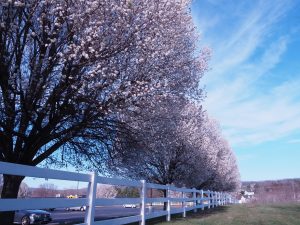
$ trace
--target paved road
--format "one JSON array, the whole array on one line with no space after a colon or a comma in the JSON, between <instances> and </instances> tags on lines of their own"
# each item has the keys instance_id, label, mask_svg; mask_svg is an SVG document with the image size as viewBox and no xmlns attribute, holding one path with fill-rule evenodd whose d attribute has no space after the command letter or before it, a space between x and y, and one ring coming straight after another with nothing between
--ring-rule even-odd
<instances>
[{"instance_id":1,"label":"paved road","mask_svg":"<svg viewBox=\"0 0 300 225\"><path fill-rule=\"evenodd\" d=\"M141 212L139 208L124 208L121 206L108 206L106 207L96 207L95 212L95 219L98 220L102 220L120 217L137 215ZM55 209L55 210L51 212L51 217L52 215L53 222L48 224L49 225L66 224L74 222L78 223L83 222L84 218L85 212L75 211L67 211L64 209Z\"/></svg>"}]
</instances>

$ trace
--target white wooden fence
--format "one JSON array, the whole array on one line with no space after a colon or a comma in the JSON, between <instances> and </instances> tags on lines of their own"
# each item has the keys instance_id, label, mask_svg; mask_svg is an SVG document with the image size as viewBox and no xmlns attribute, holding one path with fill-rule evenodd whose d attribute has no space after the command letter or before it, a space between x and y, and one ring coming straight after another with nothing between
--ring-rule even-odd
<instances>
[{"instance_id":1,"label":"white wooden fence","mask_svg":"<svg viewBox=\"0 0 300 225\"><path fill-rule=\"evenodd\" d=\"M150 183L146 183L144 180L138 181L103 177L97 176L95 172L90 174L86 174L41 168L10 163L0 162L0 174L16 175L40 178L74 181L88 182L88 193L87 198L68 199L64 198L49 198L7 199L0 199L0 211L10 211L32 209L55 208L61 208L79 206L85 205L87 208L84 221L81 225L117 225L138 222L142 225L145 225L145 220L157 217L166 216L166 220L170 222L172 214L182 213L183 217L187 216L185 212L193 210L195 212L199 209L212 208L221 205L225 205L233 202L231 196L226 193L183 188L178 188L174 186L166 185L161 185ZM100 221L94 221L95 206L104 206L121 205L123 204L140 204L140 214L135 216L131 216ZM96 194L97 184L104 184L117 185L131 187L135 187L140 189L140 198L116 198L112 199L100 198L96 198ZM153 189L166 190L167 196L162 198L147 198L147 189ZM158 202L162 203L167 202L167 210L152 211L146 210L146 206L152 203ZM171 192L181 193L181 197L172 197ZM180 207L170 207L175 202L181 202Z\"/></svg>"}]
</instances>

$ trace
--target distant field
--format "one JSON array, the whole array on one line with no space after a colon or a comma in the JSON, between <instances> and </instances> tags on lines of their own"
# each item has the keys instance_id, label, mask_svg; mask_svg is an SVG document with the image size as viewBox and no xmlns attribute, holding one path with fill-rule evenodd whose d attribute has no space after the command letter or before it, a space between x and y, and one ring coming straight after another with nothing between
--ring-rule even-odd
<instances>
[{"instance_id":1,"label":"distant field","mask_svg":"<svg viewBox=\"0 0 300 225\"><path fill-rule=\"evenodd\" d=\"M189 213L187 218L182 218L178 217L174 219L169 223L163 222L152 223L150 224L161 225L171 224L178 225L300 225L300 204L285 204L283 205L239 205L219 207L218 208L206 211L206 210L202 213Z\"/></svg>"}]
</instances>

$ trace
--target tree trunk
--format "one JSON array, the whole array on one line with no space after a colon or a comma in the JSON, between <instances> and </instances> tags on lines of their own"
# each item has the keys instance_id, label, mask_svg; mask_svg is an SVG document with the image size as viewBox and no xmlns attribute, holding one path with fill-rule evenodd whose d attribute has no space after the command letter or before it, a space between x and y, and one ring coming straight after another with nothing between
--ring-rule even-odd
<instances>
[{"instance_id":1,"label":"tree trunk","mask_svg":"<svg viewBox=\"0 0 300 225\"><path fill-rule=\"evenodd\" d=\"M21 183L24 178L24 176L5 175L4 173L3 178L3 187L1 195L1 198L17 198L19 189ZM0 212L0 224L7 225L12 225L14 220L14 216L15 212L13 211L8 211L6 212Z\"/></svg>"}]
</instances>

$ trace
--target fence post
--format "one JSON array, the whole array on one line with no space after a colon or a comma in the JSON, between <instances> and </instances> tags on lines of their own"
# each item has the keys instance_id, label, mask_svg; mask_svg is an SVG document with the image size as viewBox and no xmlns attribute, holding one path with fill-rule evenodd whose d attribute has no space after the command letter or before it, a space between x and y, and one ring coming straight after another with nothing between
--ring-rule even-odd
<instances>
[{"instance_id":1,"label":"fence post","mask_svg":"<svg viewBox=\"0 0 300 225\"><path fill-rule=\"evenodd\" d=\"M211 205L211 193L208 189L207 194L208 192L208 209L210 209Z\"/></svg>"},{"instance_id":2,"label":"fence post","mask_svg":"<svg viewBox=\"0 0 300 225\"><path fill-rule=\"evenodd\" d=\"M222 191L220 194L220 205L224 205L224 195Z\"/></svg>"},{"instance_id":3,"label":"fence post","mask_svg":"<svg viewBox=\"0 0 300 225\"><path fill-rule=\"evenodd\" d=\"M221 201L220 199L221 203L219 204L224 205L225 201L224 200L224 193L222 191L221 196Z\"/></svg>"},{"instance_id":4,"label":"fence post","mask_svg":"<svg viewBox=\"0 0 300 225\"><path fill-rule=\"evenodd\" d=\"M140 212L141 218L140 225L145 225L145 220L146 222L145 215L145 210L147 190L146 186L146 182L145 180L141 180L142 187L141 188L140 194L141 202Z\"/></svg>"},{"instance_id":5,"label":"fence post","mask_svg":"<svg viewBox=\"0 0 300 225\"><path fill-rule=\"evenodd\" d=\"M221 205L225 205L225 196L223 192L221 194Z\"/></svg>"},{"instance_id":6,"label":"fence post","mask_svg":"<svg viewBox=\"0 0 300 225\"><path fill-rule=\"evenodd\" d=\"M225 194L223 192L221 195L221 205L225 205Z\"/></svg>"},{"instance_id":7,"label":"fence post","mask_svg":"<svg viewBox=\"0 0 300 225\"><path fill-rule=\"evenodd\" d=\"M84 222L88 225L93 225L94 221L95 203L96 198L97 180L97 174L98 173L94 172L92 174L91 172L91 177L90 181L88 185L88 196L89 204L90 205L86 206L86 210Z\"/></svg>"},{"instance_id":8,"label":"fence post","mask_svg":"<svg viewBox=\"0 0 300 225\"><path fill-rule=\"evenodd\" d=\"M185 193L186 192L182 191L182 197L183 201L182 202L182 207L183 211L182 215L185 219L186 215L186 203L184 199L186 196L185 197Z\"/></svg>"},{"instance_id":9,"label":"fence post","mask_svg":"<svg viewBox=\"0 0 300 225\"><path fill-rule=\"evenodd\" d=\"M170 221L171 219L171 208L170 193L170 187L168 183L166 191L167 203L167 221Z\"/></svg>"},{"instance_id":10,"label":"fence post","mask_svg":"<svg viewBox=\"0 0 300 225\"><path fill-rule=\"evenodd\" d=\"M202 210L204 210L204 205L203 196L204 198L203 192L203 188L201 191L201 198L200 203L202 207Z\"/></svg>"},{"instance_id":11,"label":"fence post","mask_svg":"<svg viewBox=\"0 0 300 225\"><path fill-rule=\"evenodd\" d=\"M221 205L226 205L226 197L225 193L222 193L223 199L222 197L223 202L222 200L223 204Z\"/></svg>"},{"instance_id":12,"label":"fence post","mask_svg":"<svg viewBox=\"0 0 300 225\"><path fill-rule=\"evenodd\" d=\"M196 190L197 189L193 188L193 200L194 204L193 202L194 208L194 212L197 212L197 204L198 200L197 202Z\"/></svg>"},{"instance_id":13,"label":"fence post","mask_svg":"<svg viewBox=\"0 0 300 225\"><path fill-rule=\"evenodd\" d=\"M214 190L212 193L212 208L214 208L216 203L216 193Z\"/></svg>"}]
</instances>

